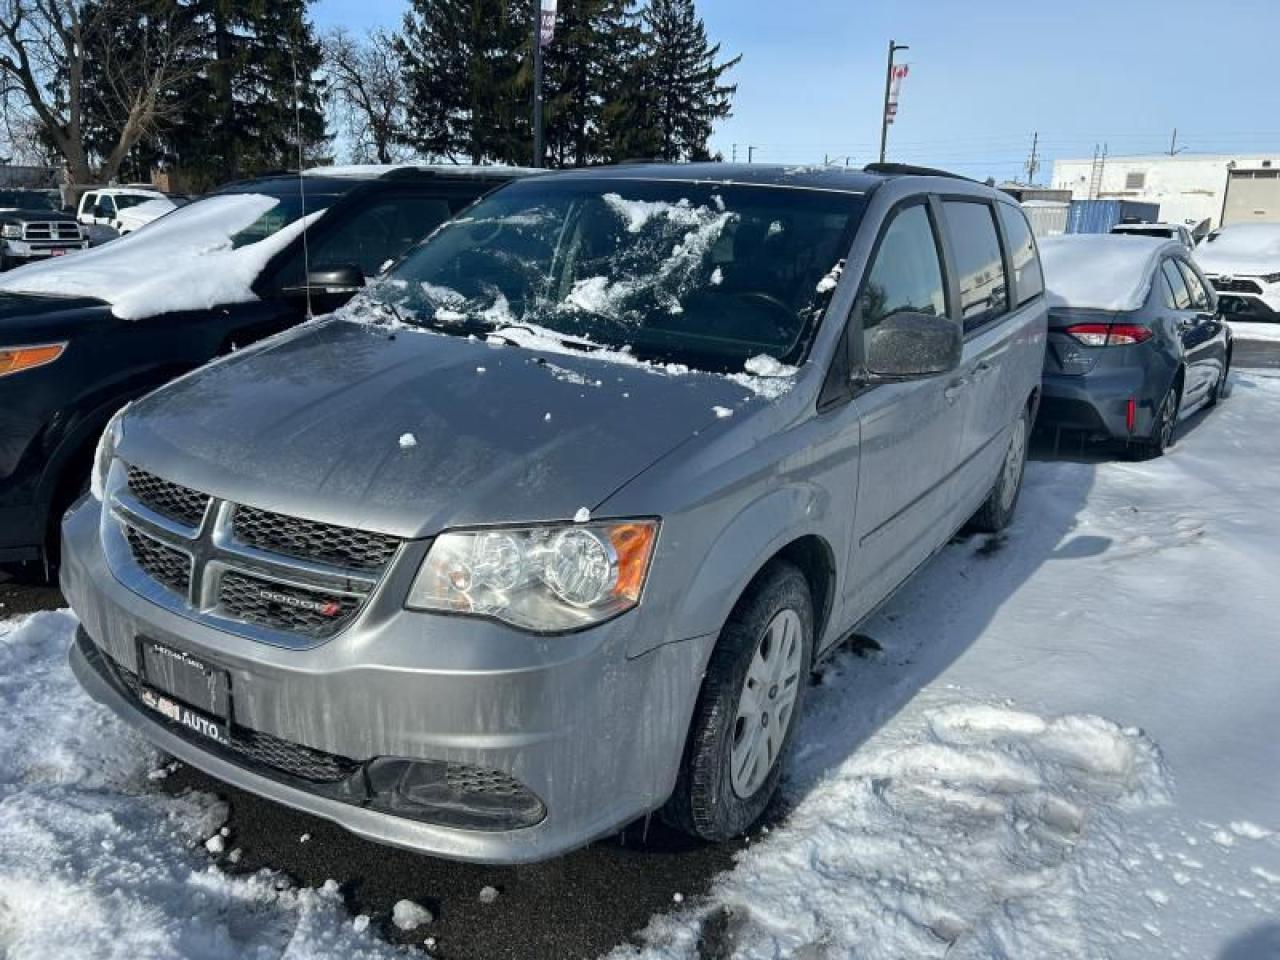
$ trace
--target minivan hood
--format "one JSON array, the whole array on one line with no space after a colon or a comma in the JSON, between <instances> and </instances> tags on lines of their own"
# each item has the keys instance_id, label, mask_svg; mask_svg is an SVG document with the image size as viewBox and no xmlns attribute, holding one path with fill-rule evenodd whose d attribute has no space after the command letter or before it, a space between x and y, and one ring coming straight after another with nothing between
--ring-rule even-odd
<instances>
[{"instance_id":1,"label":"minivan hood","mask_svg":"<svg viewBox=\"0 0 1280 960\"><path fill-rule=\"evenodd\" d=\"M730 423L712 408L763 403L727 377L695 373L672 375L586 356L565 356L420 331L398 331L335 320L306 326L185 376L134 405L123 421L119 455L128 462L190 487L259 508L411 538L429 536L449 526L571 519L583 507L590 510L655 461L704 428Z\"/></svg>"}]
</instances>

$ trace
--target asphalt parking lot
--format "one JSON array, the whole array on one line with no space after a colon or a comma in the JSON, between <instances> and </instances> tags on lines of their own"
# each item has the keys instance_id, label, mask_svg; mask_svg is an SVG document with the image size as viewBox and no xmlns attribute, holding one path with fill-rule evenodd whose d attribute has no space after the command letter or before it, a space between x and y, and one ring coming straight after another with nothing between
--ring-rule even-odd
<instances>
[{"instance_id":1,"label":"asphalt parking lot","mask_svg":"<svg viewBox=\"0 0 1280 960\"><path fill-rule=\"evenodd\" d=\"M570 958L599 956L640 931L652 917L706 892L719 872L731 867L741 843L713 845L695 843L665 828L657 819L633 824L623 833L546 864L501 869L459 864L379 846L355 837L335 825L236 790L189 767L179 767L153 788L176 794L193 789L226 798L230 811L225 849L217 858L222 868L234 874L268 868L303 886L319 886L329 879L337 880L352 915L368 914L373 926L390 942L424 945L424 932L402 933L389 921L394 902L407 897L429 908L436 919L430 926L431 954L449 958ZM34 585L0 571L0 618L66 605L56 587ZM1239 341L1235 359L1239 367L1280 367L1280 342ZM720 956L714 922L708 923L700 956ZM496 899L480 898L486 886L498 891Z\"/></svg>"}]
</instances>

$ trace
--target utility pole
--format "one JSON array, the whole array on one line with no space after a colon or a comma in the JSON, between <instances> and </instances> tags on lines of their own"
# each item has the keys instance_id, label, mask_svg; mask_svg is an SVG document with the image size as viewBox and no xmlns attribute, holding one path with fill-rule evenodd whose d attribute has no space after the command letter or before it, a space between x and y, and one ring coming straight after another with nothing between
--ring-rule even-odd
<instances>
[{"instance_id":1,"label":"utility pole","mask_svg":"<svg viewBox=\"0 0 1280 960\"><path fill-rule=\"evenodd\" d=\"M737 160L738 147L737 143L732 143L732 162L736 164Z\"/></svg>"},{"instance_id":2,"label":"utility pole","mask_svg":"<svg viewBox=\"0 0 1280 960\"><path fill-rule=\"evenodd\" d=\"M1172 134L1170 147L1168 152L1170 156L1174 156L1178 153L1177 142L1177 128L1175 127Z\"/></svg>"},{"instance_id":3,"label":"utility pole","mask_svg":"<svg viewBox=\"0 0 1280 960\"><path fill-rule=\"evenodd\" d=\"M747 149L748 151L748 158L747 160L748 164L752 163L753 161L754 150L757 149L755 145L748 145Z\"/></svg>"},{"instance_id":4,"label":"utility pole","mask_svg":"<svg viewBox=\"0 0 1280 960\"><path fill-rule=\"evenodd\" d=\"M1030 156L1026 166L1028 177L1028 185L1034 186L1036 177L1040 164L1038 158L1038 131L1033 133L1033 141Z\"/></svg>"},{"instance_id":5,"label":"utility pole","mask_svg":"<svg viewBox=\"0 0 1280 960\"><path fill-rule=\"evenodd\" d=\"M887 131L889 120L889 104L895 55L896 51L909 49L908 45L898 45L892 39L889 44L884 94L882 109L882 124L879 155L880 163L884 163L886 155Z\"/></svg>"}]
</instances>

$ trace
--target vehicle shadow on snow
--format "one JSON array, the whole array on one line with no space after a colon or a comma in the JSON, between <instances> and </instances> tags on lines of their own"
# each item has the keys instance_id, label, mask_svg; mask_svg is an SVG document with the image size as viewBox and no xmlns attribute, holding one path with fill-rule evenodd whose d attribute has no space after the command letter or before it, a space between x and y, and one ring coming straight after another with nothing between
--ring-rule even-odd
<instances>
[{"instance_id":1,"label":"vehicle shadow on snow","mask_svg":"<svg viewBox=\"0 0 1280 960\"><path fill-rule=\"evenodd\" d=\"M352 914L368 913L375 928L390 942L420 944L433 937L432 955L453 958L595 957L639 934L653 916L706 893L748 841L713 845L694 842L666 828L656 817L633 824L621 834L545 864L514 867L485 867L454 863L366 842L329 823L230 787L188 767L180 767L160 785L171 794L194 790L217 794L230 802L229 835L220 867L236 874L269 867L308 887L336 879ZM1003 535L959 536L918 572L891 601L815 672L808 708L779 799L767 813L762 830L783 821L826 771L844 762L919 692L978 640L1001 604L1044 563L1064 562L1104 552L1111 543L1103 536L1071 536L1072 527L1093 483L1094 462L1031 463L1015 523ZM390 921L392 906L402 898L426 905L436 919L410 934L397 930ZM732 932L707 929L699 956L717 956L717 943L731 951ZM498 890L496 901L480 902L484 886ZM1052 452L1036 449L1036 460L1052 459Z\"/></svg>"},{"instance_id":2,"label":"vehicle shadow on snow","mask_svg":"<svg viewBox=\"0 0 1280 960\"><path fill-rule=\"evenodd\" d=\"M844 762L886 723L980 639L998 610L1043 565L1100 556L1113 546L1108 536L1074 534L1075 522L1093 486L1096 466L1107 459L1063 454L1035 440L1014 522L998 535L961 533L919 570L878 612L862 624L846 646L818 668L784 792L789 806L801 802L826 771Z\"/></svg>"}]
</instances>

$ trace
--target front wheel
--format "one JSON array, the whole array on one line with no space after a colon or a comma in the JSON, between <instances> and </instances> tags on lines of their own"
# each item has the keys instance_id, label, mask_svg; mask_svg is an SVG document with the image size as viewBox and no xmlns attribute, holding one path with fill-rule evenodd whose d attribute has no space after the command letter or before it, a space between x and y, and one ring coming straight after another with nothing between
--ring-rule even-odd
<instances>
[{"instance_id":1,"label":"front wheel","mask_svg":"<svg viewBox=\"0 0 1280 960\"><path fill-rule=\"evenodd\" d=\"M1027 458L1030 434L1030 408L1024 407L1011 429L1010 439L1000 471L987 499L968 523L968 528L977 532L994 534L1003 530L1012 519L1020 492Z\"/></svg>"},{"instance_id":2,"label":"front wheel","mask_svg":"<svg viewBox=\"0 0 1280 960\"><path fill-rule=\"evenodd\" d=\"M710 659L695 712L676 788L662 813L665 820L677 829L709 841L722 841L743 833L762 815L775 791L803 702L812 661L814 621L811 592L803 572L788 562L774 563L743 596L722 631Z\"/></svg>"}]
</instances>

